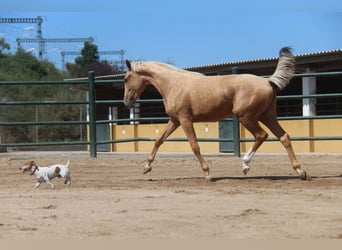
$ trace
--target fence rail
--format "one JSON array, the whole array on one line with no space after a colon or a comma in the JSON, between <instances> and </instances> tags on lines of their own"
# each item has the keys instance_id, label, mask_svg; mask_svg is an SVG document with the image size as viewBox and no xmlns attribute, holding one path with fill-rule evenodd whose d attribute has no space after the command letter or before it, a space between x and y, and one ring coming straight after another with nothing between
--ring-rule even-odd
<instances>
[{"instance_id":1,"label":"fence rail","mask_svg":"<svg viewBox=\"0 0 342 250\"><path fill-rule=\"evenodd\" d=\"M95 83L122 84L123 80L95 80L94 73L89 71L88 80L64 81L1 81L0 86L39 85L47 85L62 84L69 85L86 84L88 87L88 101L77 100L71 101L0 101L0 107L4 106L8 107L20 105L74 105L79 104L88 106L88 121L28 121L22 122L14 121L0 122L0 126L27 126L50 125L87 125L89 129L89 139L85 141L42 142L33 142L3 143L0 140L0 147L46 146L53 145L89 145L90 151L90 157L97 157L97 145L128 142L145 141L155 141L155 139L145 137L110 140L96 140L96 126L100 124L113 124L149 121L160 122L168 121L169 117L148 117L100 120L95 121L95 108L96 104L121 104L122 100L95 100ZM235 126L234 138L230 139L220 138L197 138L201 142L232 142L236 145L234 149L234 155L240 156L240 143L254 141L253 139L239 138L239 126ZM296 95L280 96L277 98L280 100L288 100L308 98L334 98L342 97L342 93L333 93L329 94ZM324 119L342 118L342 115L306 116L279 117L279 120L301 120ZM292 140L296 141L319 140L342 140L342 136L324 136L314 137L293 137ZM331 76L342 75L342 72L324 72L320 73L311 73L297 74L293 77L300 77ZM160 103L163 99L145 99L136 101L139 103ZM187 141L187 138L170 138L166 141ZM266 141L273 141L278 140L277 138L270 138Z\"/></svg>"}]
</instances>

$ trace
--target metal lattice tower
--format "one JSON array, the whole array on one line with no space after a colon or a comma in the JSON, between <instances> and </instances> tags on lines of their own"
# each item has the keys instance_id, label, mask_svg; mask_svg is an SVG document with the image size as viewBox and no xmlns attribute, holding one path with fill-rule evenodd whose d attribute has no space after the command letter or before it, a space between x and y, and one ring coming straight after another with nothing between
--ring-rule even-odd
<instances>
[{"instance_id":1,"label":"metal lattice tower","mask_svg":"<svg viewBox=\"0 0 342 250\"><path fill-rule=\"evenodd\" d=\"M38 43L38 48L39 60L43 60L44 51L44 47L45 43L83 43L87 41L93 43L94 39L92 37L86 38L43 38L42 33L42 28L41 28L43 21L42 17L38 16L37 18L0 18L0 23L36 23L37 25L37 38L17 38L16 40L18 49L19 48L20 48L21 43Z\"/></svg>"},{"instance_id":2,"label":"metal lattice tower","mask_svg":"<svg viewBox=\"0 0 342 250\"><path fill-rule=\"evenodd\" d=\"M41 26L43 22L43 19L39 16L36 18L0 18L0 23L36 23L37 25L37 39L39 54L39 59L41 60L43 59L44 45L42 35L42 30Z\"/></svg>"}]
</instances>

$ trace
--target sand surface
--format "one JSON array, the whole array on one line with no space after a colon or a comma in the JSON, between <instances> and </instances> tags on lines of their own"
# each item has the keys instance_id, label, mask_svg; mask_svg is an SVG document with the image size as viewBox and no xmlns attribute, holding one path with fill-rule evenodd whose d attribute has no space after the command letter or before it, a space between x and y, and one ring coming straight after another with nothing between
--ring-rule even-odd
<instances>
[{"instance_id":1,"label":"sand surface","mask_svg":"<svg viewBox=\"0 0 342 250\"><path fill-rule=\"evenodd\" d=\"M70 152L32 153L0 153L0 239L44 239L48 238L61 239L182 239L193 238L256 239L319 239L342 238L342 154L299 154L298 159L313 178L309 181L301 181L292 169L286 155L256 155L251 162L251 170L245 178L241 171L241 158L236 158L229 155L205 155L214 179L213 183L205 181L197 160L190 154L158 154L153 165L153 171L145 176L141 174L147 154L99 154L98 158L91 158L85 153ZM65 163L69 157L71 161L72 186L64 185L64 180L57 178L53 180L55 190L43 183L38 189L32 188L35 183L34 177L20 172L18 168L25 162L32 159L42 166L58 163Z\"/></svg>"}]
</instances>

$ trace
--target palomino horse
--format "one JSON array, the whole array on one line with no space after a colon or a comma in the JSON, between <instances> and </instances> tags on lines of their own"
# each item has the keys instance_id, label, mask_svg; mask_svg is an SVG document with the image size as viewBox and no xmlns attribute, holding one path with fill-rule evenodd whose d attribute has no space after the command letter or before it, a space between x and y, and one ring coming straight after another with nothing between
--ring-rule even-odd
<instances>
[{"instance_id":1,"label":"palomino horse","mask_svg":"<svg viewBox=\"0 0 342 250\"><path fill-rule=\"evenodd\" d=\"M294 73L295 61L290 48L286 47L280 50L280 55L277 67L273 75L269 78L264 78L248 74L216 76L208 76L184 70L159 62L134 62L126 61L128 69L124 78L125 82L124 103L127 107L132 107L148 84L152 84L162 96L166 112L170 118L166 127L158 137L143 169L144 174L152 170L151 165L159 148L169 135L181 125L189 141L191 147L199 162L207 180L211 180L208 166L201 154L193 124L195 122L202 122L217 121L234 115L238 117L240 123L248 129L254 136L255 142L243 158L242 165L242 171L246 175L250 168L248 164L259 147L269 135L259 126L259 121L269 128L272 133L278 138L287 151L290 160L293 168L303 180L308 176L301 168L294 153L289 136L278 123L276 116L276 92L286 87Z\"/></svg>"}]
</instances>

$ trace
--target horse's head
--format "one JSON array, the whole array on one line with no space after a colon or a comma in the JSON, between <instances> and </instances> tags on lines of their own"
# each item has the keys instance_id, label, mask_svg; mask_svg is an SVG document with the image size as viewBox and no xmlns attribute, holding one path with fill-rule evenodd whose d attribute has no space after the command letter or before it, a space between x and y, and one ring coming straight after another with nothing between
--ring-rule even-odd
<instances>
[{"instance_id":1,"label":"horse's head","mask_svg":"<svg viewBox=\"0 0 342 250\"><path fill-rule=\"evenodd\" d=\"M133 107L134 104L144 90L146 86L146 81L143 75L139 74L139 72L137 69L139 65L136 65L140 63L133 62L131 63L130 61L126 60L126 64L128 68L128 70L125 75L124 79L125 83L124 98L124 104L129 108Z\"/></svg>"}]
</instances>

